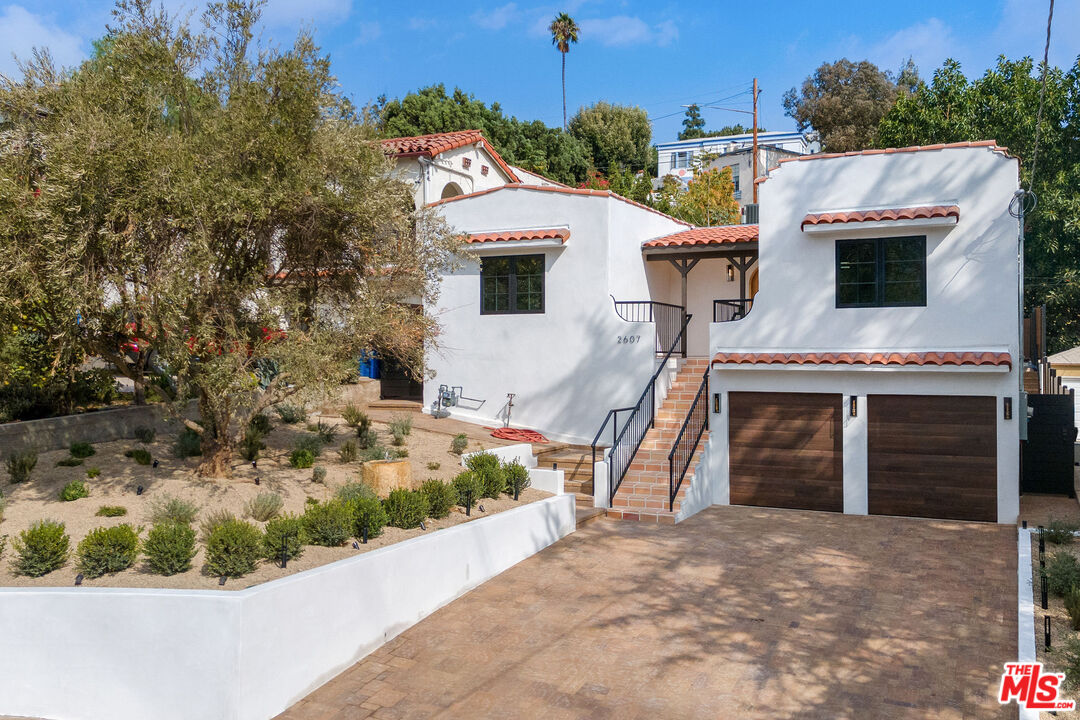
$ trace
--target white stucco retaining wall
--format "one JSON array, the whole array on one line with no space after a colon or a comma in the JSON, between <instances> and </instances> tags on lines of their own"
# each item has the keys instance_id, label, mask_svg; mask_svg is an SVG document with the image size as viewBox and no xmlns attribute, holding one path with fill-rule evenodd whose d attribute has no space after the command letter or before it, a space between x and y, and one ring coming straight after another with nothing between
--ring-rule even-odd
<instances>
[{"instance_id":1,"label":"white stucco retaining wall","mask_svg":"<svg viewBox=\"0 0 1080 720\"><path fill-rule=\"evenodd\" d=\"M197 591L90 588L0 588L0 714L71 720L191 720L262 720L273 717L393 637L457 597L574 531L574 497L560 495L241 591Z\"/></svg>"}]
</instances>

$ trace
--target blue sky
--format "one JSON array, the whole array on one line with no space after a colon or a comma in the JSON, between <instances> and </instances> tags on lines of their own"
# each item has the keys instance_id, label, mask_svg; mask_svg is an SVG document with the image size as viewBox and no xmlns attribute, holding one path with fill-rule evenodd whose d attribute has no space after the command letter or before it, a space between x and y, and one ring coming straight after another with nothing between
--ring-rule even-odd
<instances>
[{"instance_id":1,"label":"blue sky","mask_svg":"<svg viewBox=\"0 0 1080 720\"><path fill-rule=\"evenodd\" d=\"M926 77L949 55L961 60L968 75L981 74L999 56L1042 55L1047 4L1038 0L869 2L865 0L797 3L769 0L753 3L575 0L552 5L524 0L488 3L415 1L410 3L355 0L272 0L266 8L261 43L289 43L299 24L308 23L331 58L343 91L361 105L382 93L393 97L432 83L460 86L486 102L499 101L507 113L556 125L561 124L560 61L545 27L557 11L569 11L582 28L580 41L567 56L567 92L569 110L600 100L643 106L654 120L654 141L673 139L680 126L683 103L723 100L724 107L750 108L750 82L756 74L761 86L761 123L770 130L793 127L780 104L784 90L800 83L821 62L844 57L869 60L894 71L909 54ZM91 40L102 34L113 3L108 0L0 0L0 72L13 72L12 51L24 57L32 46L48 46L62 64L77 64L89 51ZM1050 62L1070 66L1080 51L1080 0L1057 0ZM706 109L709 128L746 120L746 115ZM194 0L164 0L171 10L196 7Z\"/></svg>"}]
</instances>

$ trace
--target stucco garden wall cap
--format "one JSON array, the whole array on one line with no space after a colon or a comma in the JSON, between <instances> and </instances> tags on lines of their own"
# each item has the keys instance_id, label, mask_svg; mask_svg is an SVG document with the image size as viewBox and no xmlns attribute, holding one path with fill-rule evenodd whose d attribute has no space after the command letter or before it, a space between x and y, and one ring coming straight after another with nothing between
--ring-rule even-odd
<instances>
[{"instance_id":1,"label":"stucco garden wall cap","mask_svg":"<svg viewBox=\"0 0 1080 720\"><path fill-rule=\"evenodd\" d=\"M799 229L803 229L807 226L868 222L895 221L942 218L955 218L958 222L960 213L958 205L934 205L897 208L888 208L854 211L809 213L803 219Z\"/></svg>"},{"instance_id":2,"label":"stucco garden wall cap","mask_svg":"<svg viewBox=\"0 0 1080 720\"><path fill-rule=\"evenodd\" d=\"M893 351L869 352L840 352L718 352L713 356L712 365L817 365L886 366L984 366L1012 368L1011 355L1007 352L983 351L923 351L915 352Z\"/></svg>"}]
</instances>

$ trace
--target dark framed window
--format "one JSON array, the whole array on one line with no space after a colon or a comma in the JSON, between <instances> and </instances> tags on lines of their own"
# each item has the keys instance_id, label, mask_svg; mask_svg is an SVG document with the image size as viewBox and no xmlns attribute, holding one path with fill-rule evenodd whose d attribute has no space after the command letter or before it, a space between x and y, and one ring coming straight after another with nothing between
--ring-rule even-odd
<instances>
[{"instance_id":1,"label":"dark framed window","mask_svg":"<svg viewBox=\"0 0 1080 720\"><path fill-rule=\"evenodd\" d=\"M926 306L926 240L925 236L838 240L836 244L836 308L865 307Z\"/></svg>"},{"instance_id":2,"label":"dark framed window","mask_svg":"<svg viewBox=\"0 0 1080 720\"><path fill-rule=\"evenodd\" d=\"M515 256L491 257L481 259L481 314L532 314L544 312L544 280L545 258L542 254Z\"/></svg>"}]
</instances>

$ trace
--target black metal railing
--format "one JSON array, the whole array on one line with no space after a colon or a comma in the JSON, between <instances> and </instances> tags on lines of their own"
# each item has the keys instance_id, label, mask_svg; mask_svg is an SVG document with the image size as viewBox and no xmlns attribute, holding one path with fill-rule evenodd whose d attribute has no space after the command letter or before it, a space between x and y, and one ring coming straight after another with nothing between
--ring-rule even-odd
<instances>
[{"instance_id":1,"label":"black metal railing","mask_svg":"<svg viewBox=\"0 0 1080 720\"><path fill-rule=\"evenodd\" d=\"M680 331L686 316L685 308L681 306L653 301L618 301L612 297L617 314L625 321L632 322L650 322L656 324L656 343L655 348L658 355L665 353L671 345L675 337ZM682 356L686 358L685 333L680 348Z\"/></svg>"},{"instance_id":2,"label":"black metal railing","mask_svg":"<svg viewBox=\"0 0 1080 720\"><path fill-rule=\"evenodd\" d=\"M673 510L673 504L703 434L708 428L709 417L708 406L708 392L709 372L707 368L700 385L677 437L668 456L669 466L669 510Z\"/></svg>"},{"instance_id":3,"label":"black metal railing","mask_svg":"<svg viewBox=\"0 0 1080 720\"><path fill-rule=\"evenodd\" d=\"M620 431L615 434L608 456L609 491L608 502L609 506L648 430L654 425L656 410L656 382L661 373L665 370L672 355L680 345L692 315L686 314L678 331L671 342L636 404L630 408L622 408L610 411L593 442L594 470L594 494L596 490L595 477L595 450L605 426L613 414L626 411L630 413ZM619 427L617 421L612 429Z\"/></svg>"},{"instance_id":4,"label":"black metal railing","mask_svg":"<svg viewBox=\"0 0 1080 720\"><path fill-rule=\"evenodd\" d=\"M713 309L713 322L725 322L738 320L743 318L750 310L753 303L753 299L743 298L741 299L732 299L714 300Z\"/></svg>"}]
</instances>

